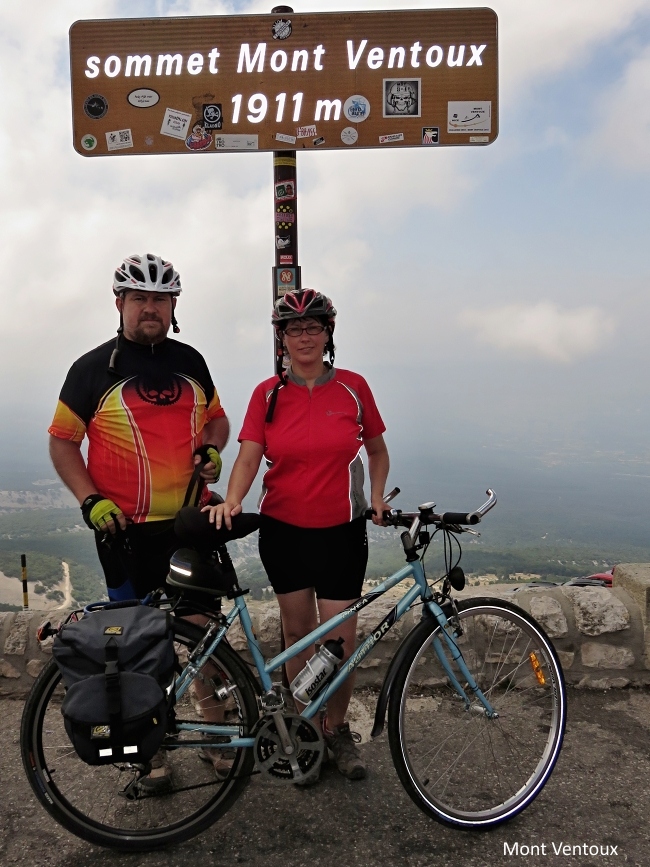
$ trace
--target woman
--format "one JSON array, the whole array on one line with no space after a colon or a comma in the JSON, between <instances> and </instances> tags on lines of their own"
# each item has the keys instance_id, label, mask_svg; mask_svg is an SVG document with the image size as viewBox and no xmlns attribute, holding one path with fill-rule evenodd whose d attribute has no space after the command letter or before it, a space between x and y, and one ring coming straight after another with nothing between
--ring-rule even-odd
<instances>
[{"instance_id":1,"label":"woman","mask_svg":"<svg viewBox=\"0 0 650 867\"><path fill-rule=\"evenodd\" d=\"M368 458L374 524L382 524L384 488L389 468L388 454L382 435L385 428L367 383L359 374L333 368L334 352L333 335L336 313L329 298L312 289L286 293L275 305L272 321L276 333L279 380L269 379L256 386L239 437L240 447L223 504L205 508L218 529L242 510L242 500L252 485L264 456L268 465L259 506L261 517L259 548L262 561L279 602L286 645L290 646L318 625L346 608L360 597L368 557L361 449L364 445ZM352 675L329 700L322 731L340 772L350 779L365 778L366 770L345 717L353 689ZM355 651L356 614L323 639L343 637L344 661ZM315 651L313 645L286 664L288 677L291 682ZM281 362L285 352L290 358L290 366L284 375Z\"/></svg>"}]
</instances>

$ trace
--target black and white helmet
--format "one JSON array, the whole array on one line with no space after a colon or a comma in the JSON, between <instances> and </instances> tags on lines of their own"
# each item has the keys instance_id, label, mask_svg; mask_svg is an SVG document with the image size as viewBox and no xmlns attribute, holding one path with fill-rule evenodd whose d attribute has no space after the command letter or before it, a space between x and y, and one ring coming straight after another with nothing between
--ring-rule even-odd
<instances>
[{"instance_id":1,"label":"black and white helmet","mask_svg":"<svg viewBox=\"0 0 650 867\"><path fill-rule=\"evenodd\" d=\"M142 255L136 254L127 257L114 273L113 291L116 296L128 290L134 290L169 293L175 296L179 295L181 291L180 275L174 269L172 263L164 260L153 254L147 253Z\"/></svg>"}]
</instances>

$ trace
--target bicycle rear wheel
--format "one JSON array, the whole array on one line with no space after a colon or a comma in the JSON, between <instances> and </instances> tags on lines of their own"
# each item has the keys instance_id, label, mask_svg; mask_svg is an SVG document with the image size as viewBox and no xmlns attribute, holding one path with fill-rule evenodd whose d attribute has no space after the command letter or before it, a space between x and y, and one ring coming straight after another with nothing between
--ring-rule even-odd
<instances>
[{"instance_id":1,"label":"bicycle rear wheel","mask_svg":"<svg viewBox=\"0 0 650 867\"><path fill-rule=\"evenodd\" d=\"M100 766L88 766L76 754L65 731L61 709L64 692L57 664L52 660L40 674L26 702L21 725L21 750L24 768L32 788L42 804L55 820L81 838L100 845L128 851L145 851L185 840L205 830L230 808L242 792L253 770L254 760L252 749L236 749L231 775L225 781L216 779L212 764L200 760L197 747L165 750L172 772L171 789L158 794L148 793L135 786L136 798L128 799L123 792L136 776L136 768L128 763ZM239 725L244 734L250 733L258 714L253 678L235 653L227 646L219 645L211 659L215 676L230 693L222 709L228 725ZM176 618L174 624L176 650L180 663L184 664L189 650L198 643L203 634L202 629ZM200 709L190 695L191 688L176 705L176 718L187 721L203 722ZM167 737L163 745L181 744L185 740L196 740L198 736L184 732L176 737Z\"/></svg>"},{"instance_id":2,"label":"bicycle rear wheel","mask_svg":"<svg viewBox=\"0 0 650 867\"><path fill-rule=\"evenodd\" d=\"M396 770L410 797L422 810L444 824L469 829L487 829L510 819L530 804L548 780L561 748L566 718L566 694L562 672L554 648L541 627L525 611L498 599L475 599L458 602L462 636L455 638L468 668L499 716L491 720L453 666L471 701L469 711L451 684L431 642L437 636L451 658L437 621L425 619L411 634L405 660L391 690L388 720L389 743Z\"/></svg>"}]
</instances>

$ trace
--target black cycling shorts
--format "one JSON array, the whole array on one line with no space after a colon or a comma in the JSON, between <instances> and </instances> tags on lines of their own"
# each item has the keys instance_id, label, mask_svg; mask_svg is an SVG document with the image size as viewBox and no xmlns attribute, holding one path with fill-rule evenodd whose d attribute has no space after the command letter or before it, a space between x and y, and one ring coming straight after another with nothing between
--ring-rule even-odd
<instances>
[{"instance_id":1,"label":"black cycling shorts","mask_svg":"<svg viewBox=\"0 0 650 867\"><path fill-rule=\"evenodd\" d=\"M365 517L360 517L348 523L327 528L302 528L262 515L259 533L259 551L261 559L275 593L279 595L313 587L318 598L333 600L352 600L360 597L368 559L368 546Z\"/></svg>"}]
</instances>

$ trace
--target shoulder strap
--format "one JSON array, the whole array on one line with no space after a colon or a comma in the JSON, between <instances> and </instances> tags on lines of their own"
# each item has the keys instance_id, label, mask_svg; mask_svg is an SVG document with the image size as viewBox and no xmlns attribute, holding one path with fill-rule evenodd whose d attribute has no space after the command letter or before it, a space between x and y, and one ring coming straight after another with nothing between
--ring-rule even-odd
<instances>
[{"instance_id":1,"label":"shoulder strap","mask_svg":"<svg viewBox=\"0 0 650 867\"><path fill-rule=\"evenodd\" d=\"M286 376L281 372L279 375L279 380L275 385L272 391L269 402L265 419L265 424L270 424L273 420L279 391L287 382Z\"/></svg>"},{"instance_id":2,"label":"shoulder strap","mask_svg":"<svg viewBox=\"0 0 650 867\"><path fill-rule=\"evenodd\" d=\"M203 489L205 485L205 481L200 475L207 462L201 462L195 466L185 494L182 506L183 508L190 505L194 506L198 506Z\"/></svg>"}]
</instances>

